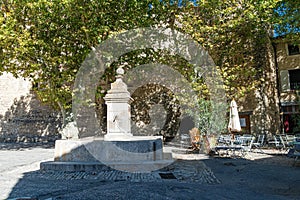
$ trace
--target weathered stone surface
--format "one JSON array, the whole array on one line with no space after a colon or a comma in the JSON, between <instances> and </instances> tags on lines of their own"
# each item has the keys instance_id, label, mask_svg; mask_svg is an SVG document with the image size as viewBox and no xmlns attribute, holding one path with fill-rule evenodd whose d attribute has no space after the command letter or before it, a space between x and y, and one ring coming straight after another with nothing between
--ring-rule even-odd
<instances>
[{"instance_id":1,"label":"weathered stone surface","mask_svg":"<svg viewBox=\"0 0 300 200\"><path fill-rule=\"evenodd\" d=\"M55 161L61 161L84 162L98 162L96 161L105 162L140 161L159 160L163 160L162 141L161 137L132 137L131 140L115 141L105 141L102 139L62 140L57 140L55 146Z\"/></svg>"},{"instance_id":2,"label":"weathered stone surface","mask_svg":"<svg viewBox=\"0 0 300 200\"><path fill-rule=\"evenodd\" d=\"M31 89L31 82L20 78L14 78L10 73L5 73L0 76L0 142L42 142L53 141L58 138L59 138L58 131L61 125L61 120L58 111L53 110L51 107L42 104L35 94Z\"/></svg>"},{"instance_id":3,"label":"weathered stone surface","mask_svg":"<svg viewBox=\"0 0 300 200\"><path fill-rule=\"evenodd\" d=\"M19 78L15 78L12 74L4 72L0 77L0 114L4 116L6 113L11 107L17 101L23 97L21 96L26 96L30 91L31 87L31 83L30 81Z\"/></svg>"},{"instance_id":4,"label":"weathered stone surface","mask_svg":"<svg viewBox=\"0 0 300 200\"><path fill-rule=\"evenodd\" d=\"M79 137L79 133L76 122L75 121L71 121L73 122L70 122L63 128L61 132L62 138L63 139L78 139Z\"/></svg>"},{"instance_id":5,"label":"weathered stone surface","mask_svg":"<svg viewBox=\"0 0 300 200\"><path fill-rule=\"evenodd\" d=\"M164 153L163 150L162 137L157 136L155 137L145 137L139 136L137 137L123 138L123 140L117 141L106 141L101 138L89 138L74 140L56 140L55 149L55 155L54 162L41 163L41 169L46 170L77 171L104 170L108 168L111 168L123 171L138 172L148 172L162 168L172 163L173 161L171 153Z\"/></svg>"},{"instance_id":6,"label":"weathered stone surface","mask_svg":"<svg viewBox=\"0 0 300 200\"><path fill-rule=\"evenodd\" d=\"M131 129L131 113L130 104L132 100L129 93L127 89L127 85L123 82L122 77L124 71L121 67L117 71L118 75L116 81L111 84L111 89L107 93L104 99L107 106L107 133L104 137L105 140L118 140L118 138L122 138L124 136L132 136Z\"/></svg>"}]
</instances>

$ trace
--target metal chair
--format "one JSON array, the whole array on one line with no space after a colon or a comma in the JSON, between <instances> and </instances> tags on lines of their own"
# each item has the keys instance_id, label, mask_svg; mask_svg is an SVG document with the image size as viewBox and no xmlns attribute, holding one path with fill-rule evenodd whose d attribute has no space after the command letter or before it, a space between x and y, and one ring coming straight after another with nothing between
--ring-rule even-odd
<instances>
[{"instance_id":1,"label":"metal chair","mask_svg":"<svg viewBox=\"0 0 300 200\"><path fill-rule=\"evenodd\" d=\"M293 156L294 154L295 158L293 166L295 166L297 161L300 156L300 143L296 143L294 146L294 151Z\"/></svg>"},{"instance_id":2,"label":"metal chair","mask_svg":"<svg viewBox=\"0 0 300 200\"><path fill-rule=\"evenodd\" d=\"M275 147L276 148L280 150L285 149L286 147L282 138L280 135L273 135L273 140L268 141L269 146L270 145L274 145Z\"/></svg>"},{"instance_id":3,"label":"metal chair","mask_svg":"<svg viewBox=\"0 0 300 200\"><path fill-rule=\"evenodd\" d=\"M187 134L181 134L180 137L180 142L181 148L188 148L190 145L190 136Z\"/></svg>"},{"instance_id":4,"label":"metal chair","mask_svg":"<svg viewBox=\"0 0 300 200\"><path fill-rule=\"evenodd\" d=\"M264 153L261 148L264 144L265 135L261 134L262 135L258 135L256 142L253 142L253 146L258 149L260 149L258 150L262 153Z\"/></svg>"},{"instance_id":5,"label":"metal chair","mask_svg":"<svg viewBox=\"0 0 300 200\"><path fill-rule=\"evenodd\" d=\"M252 147L254 143L255 138L256 137L252 136L249 142L249 138L246 139L246 144L245 142L246 146L242 145L242 153L243 157L249 152L252 150Z\"/></svg>"},{"instance_id":6,"label":"metal chair","mask_svg":"<svg viewBox=\"0 0 300 200\"><path fill-rule=\"evenodd\" d=\"M293 147L293 145L296 140L296 139L295 135L284 135L282 136L284 140L285 138L286 147Z\"/></svg>"}]
</instances>

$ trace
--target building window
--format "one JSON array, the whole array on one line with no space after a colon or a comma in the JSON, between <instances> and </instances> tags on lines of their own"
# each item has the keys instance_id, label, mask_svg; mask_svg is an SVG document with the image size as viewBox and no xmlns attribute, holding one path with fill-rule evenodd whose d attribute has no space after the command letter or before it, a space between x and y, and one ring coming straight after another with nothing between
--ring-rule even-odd
<instances>
[{"instance_id":1,"label":"building window","mask_svg":"<svg viewBox=\"0 0 300 200\"><path fill-rule=\"evenodd\" d=\"M281 91L284 92L292 90L296 90L300 91L300 69L295 69L291 70L281 70L280 73L280 77Z\"/></svg>"},{"instance_id":2,"label":"building window","mask_svg":"<svg viewBox=\"0 0 300 200\"><path fill-rule=\"evenodd\" d=\"M252 113L248 112L243 112L245 113L239 113L240 123L242 129L242 133L245 134L251 134L250 121L250 114Z\"/></svg>"},{"instance_id":3,"label":"building window","mask_svg":"<svg viewBox=\"0 0 300 200\"><path fill-rule=\"evenodd\" d=\"M289 44L288 45L288 55L295 55L300 54L300 52L299 45Z\"/></svg>"},{"instance_id":4,"label":"building window","mask_svg":"<svg viewBox=\"0 0 300 200\"><path fill-rule=\"evenodd\" d=\"M291 114L300 112L299 111L299 106L297 105L288 105L286 106L282 106L282 112L286 114Z\"/></svg>"},{"instance_id":5,"label":"building window","mask_svg":"<svg viewBox=\"0 0 300 200\"><path fill-rule=\"evenodd\" d=\"M293 90L300 90L300 69L296 69L294 70L289 70L289 75L290 89Z\"/></svg>"},{"instance_id":6,"label":"building window","mask_svg":"<svg viewBox=\"0 0 300 200\"><path fill-rule=\"evenodd\" d=\"M299 109L299 105L289 105L285 106L282 106L281 110L282 112L282 125L284 133L291 134L298 134L300 131L300 118Z\"/></svg>"}]
</instances>

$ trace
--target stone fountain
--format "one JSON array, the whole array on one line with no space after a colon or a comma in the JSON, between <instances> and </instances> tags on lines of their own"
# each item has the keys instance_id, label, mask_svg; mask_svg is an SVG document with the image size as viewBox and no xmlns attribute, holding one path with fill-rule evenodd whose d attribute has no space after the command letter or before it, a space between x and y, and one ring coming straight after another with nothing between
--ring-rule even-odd
<instances>
[{"instance_id":1,"label":"stone fountain","mask_svg":"<svg viewBox=\"0 0 300 200\"><path fill-rule=\"evenodd\" d=\"M77 139L71 139L57 140L55 144L55 154L54 161L46 162L41 163L41 170L77 171L106 170L111 168L124 171L135 172L148 172L157 170L170 164L173 162L171 153L164 153L163 148L162 136L135 136L135 134L131 133L131 114L130 103L133 101L127 89L127 85L123 81L124 70L120 67L117 71L116 81L111 84L111 88L107 93L104 99L107 106L107 133L102 137L92 137Z\"/></svg>"}]
</instances>

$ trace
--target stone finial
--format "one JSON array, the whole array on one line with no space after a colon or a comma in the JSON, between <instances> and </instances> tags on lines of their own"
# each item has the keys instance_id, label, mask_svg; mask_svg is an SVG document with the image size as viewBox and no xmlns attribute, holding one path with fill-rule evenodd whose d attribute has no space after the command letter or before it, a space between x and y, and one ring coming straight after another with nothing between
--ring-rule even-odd
<instances>
[{"instance_id":1,"label":"stone finial","mask_svg":"<svg viewBox=\"0 0 300 200\"><path fill-rule=\"evenodd\" d=\"M120 65L116 71L117 75L116 76L117 79L122 79L124 74L124 70L122 66L121 67Z\"/></svg>"}]
</instances>

